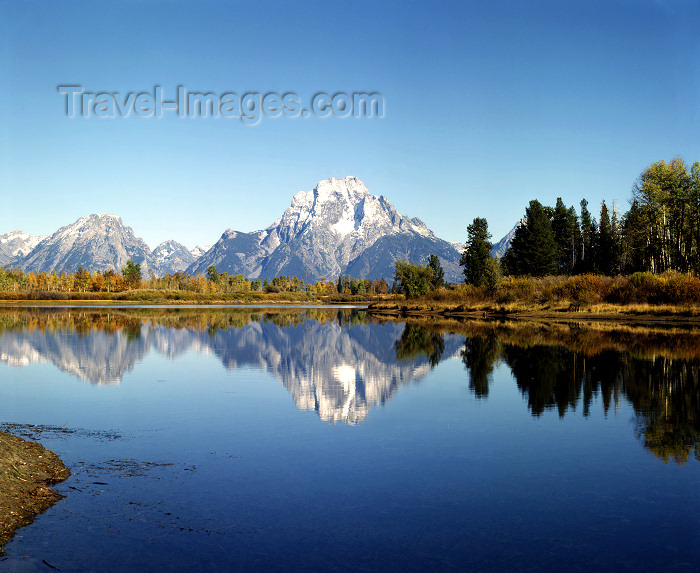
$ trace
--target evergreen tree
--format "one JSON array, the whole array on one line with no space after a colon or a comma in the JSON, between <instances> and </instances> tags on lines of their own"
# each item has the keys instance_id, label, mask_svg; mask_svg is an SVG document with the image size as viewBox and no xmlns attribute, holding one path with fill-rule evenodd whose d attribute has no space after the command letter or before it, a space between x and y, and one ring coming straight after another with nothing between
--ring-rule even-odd
<instances>
[{"instance_id":1,"label":"evergreen tree","mask_svg":"<svg viewBox=\"0 0 700 573\"><path fill-rule=\"evenodd\" d=\"M611 220L611 226L614 249L614 258L615 264L613 269L613 274L618 274L622 272L621 258L622 244L622 230L617 208L613 200L613 204Z\"/></svg>"},{"instance_id":2,"label":"evergreen tree","mask_svg":"<svg viewBox=\"0 0 700 573\"><path fill-rule=\"evenodd\" d=\"M526 223L517 229L508 251L503 262L509 274L540 276L556 274L558 265L558 252L551 223L543 206L536 200L531 200L526 211Z\"/></svg>"},{"instance_id":3,"label":"evergreen tree","mask_svg":"<svg viewBox=\"0 0 700 573\"><path fill-rule=\"evenodd\" d=\"M551 217L552 227L557 248L557 265L559 274L573 274L576 261L576 239L578 224L578 220L574 208L567 209L560 196L557 201Z\"/></svg>"},{"instance_id":4,"label":"evergreen tree","mask_svg":"<svg viewBox=\"0 0 700 573\"><path fill-rule=\"evenodd\" d=\"M141 280L142 280L140 263L135 263L131 260L128 260L125 267L122 270L122 275L126 281L129 287L135 289L141 287Z\"/></svg>"},{"instance_id":5,"label":"evergreen tree","mask_svg":"<svg viewBox=\"0 0 700 573\"><path fill-rule=\"evenodd\" d=\"M617 216L613 211L613 217L611 218L605 201L603 201L601 208L600 221L598 233L598 248L596 253L597 261L596 266L597 270L603 274L611 276L617 274L620 269L619 259L620 257L620 249L618 239L618 229Z\"/></svg>"},{"instance_id":6,"label":"evergreen tree","mask_svg":"<svg viewBox=\"0 0 700 573\"><path fill-rule=\"evenodd\" d=\"M487 284L491 256L490 251L493 245L490 241L491 235L488 230L488 224L486 219L477 217L467 229L468 238L460 262L460 266L464 267L463 272L465 276L465 282L477 286L481 286Z\"/></svg>"},{"instance_id":7,"label":"evergreen tree","mask_svg":"<svg viewBox=\"0 0 700 573\"><path fill-rule=\"evenodd\" d=\"M443 286L444 284L444 272L439 259L436 255L430 254L428 266L432 269L431 287L433 290Z\"/></svg>"},{"instance_id":8,"label":"evergreen tree","mask_svg":"<svg viewBox=\"0 0 700 573\"><path fill-rule=\"evenodd\" d=\"M213 265L212 265L208 267L207 272L207 277L210 282L217 283L219 282L219 274L215 266Z\"/></svg>"},{"instance_id":9,"label":"evergreen tree","mask_svg":"<svg viewBox=\"0 0 700 573\"><path fill-rule=\"evenodd\" d=\"M597 227L595 219L592 217L588 209L588 203L586 199L582 199L581 204L581 227L580 231L581 237L581 245L578 272L583 273L592 272L596 272L596 249L598 240L597 233Z\"/></svg>"},{"instance_id":10,"label":"evergreen tree","mask_svg":"<svg viewBox=\"0 0 700 573\"><path fill-rule=\"evenodd\" d=\"M572 256L571 263L571 272L575 274L581 255L581 245L582 241L579 218L574 207L572 205L568 211L569 220L573 226L571 241L572 248L571 255Z\"/></svg>"}]
</instances>

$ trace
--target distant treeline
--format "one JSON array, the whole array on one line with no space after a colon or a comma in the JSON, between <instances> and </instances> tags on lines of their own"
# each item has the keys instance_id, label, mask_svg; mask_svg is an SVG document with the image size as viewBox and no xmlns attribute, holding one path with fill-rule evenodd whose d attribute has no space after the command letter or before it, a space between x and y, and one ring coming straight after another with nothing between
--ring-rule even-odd
<instances>
[{"instance_id":1,"label":"distant treeline","mask_svg":"<svg viewBox=\"0 0 700 573\"><path fill-rule=\"evenodd\" d=\"M19 293L45 293L40 298L51 298L51 293L121 293L132 290L143 289L164 292L176 292L205 294L254 293L285 293L302 294L313 297L340 295L374 295L389 293L389 287L385 279L358 279L347 276L339 277L336 281L323 278L311 284L297 277L281 276L269 280L249 279L240 274L230 275L225 272L218 272L215 266L210 266L206 273L193 276L180 272L159 277L152 275L146 281L142 278L140 264L130 260L119 274L112 269L92 272L80 267L74 273L40 272L25 272L20 269L0 270L0 291Z\"/></svg>"}]
</instances>

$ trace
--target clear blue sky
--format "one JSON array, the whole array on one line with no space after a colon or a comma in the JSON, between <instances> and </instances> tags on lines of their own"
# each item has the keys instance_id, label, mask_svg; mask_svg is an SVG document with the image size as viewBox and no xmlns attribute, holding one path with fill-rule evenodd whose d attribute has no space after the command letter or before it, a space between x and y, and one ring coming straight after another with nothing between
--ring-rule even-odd
<instances>
[{"instance_id":1,"label":"clear blue sky","mask_svg":"<svg viewBox=\"0 0 700 573\"><path fill-rule=\"evenodd\" d=\"M401 213L423 219L439 236L451 241L465 241L467 225L477 216L486 217L496 240L510 229L532 197L552 206L558 196L576 207L585 196L595 212L603 199L627 207L634 179L651 162L680 155L689 163L700 159L700 3L682 0L387 2L108 2L0 1L0 234L17 228L33 234L47 234L93 212L114 212L152 247L171 237L190 247L215 242L226 228L250 231L266 227L284 211L296 191L312 189L321 178L359 176L374 194L386 196ZM91 92L149 92L158 83L170 97L181 84L191 91L296 92L305 100L316 92L378 91L385 97L385 117L380 119L330 118L266 118L253 127L232 119L131 118L126 119L66 118L64 98L56 90L60 84L79 84Z\"/></svg>"}]
</instances>

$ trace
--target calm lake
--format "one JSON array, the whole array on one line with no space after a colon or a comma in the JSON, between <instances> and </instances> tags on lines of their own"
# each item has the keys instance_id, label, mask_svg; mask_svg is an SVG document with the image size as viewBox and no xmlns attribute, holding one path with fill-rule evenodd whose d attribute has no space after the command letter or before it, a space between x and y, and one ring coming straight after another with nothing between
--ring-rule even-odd
<instances>
[{"instance_id":1,"label":"calm lake","mask_svg":"<svg viewBox=\"0 0 700 573\"><path fill-rule=\"evenodd\" d=\"M131 571L300 570L306 571L687 570L700 566L700 331L566 325L470 323L380 322L362 310L345 308L251 309L223 308L84 308L0 308L0 429L39 441L61 457L74 475L54 488L66 498L15 535L0 559L1 571Z\"/></svg>"}]
</instances>

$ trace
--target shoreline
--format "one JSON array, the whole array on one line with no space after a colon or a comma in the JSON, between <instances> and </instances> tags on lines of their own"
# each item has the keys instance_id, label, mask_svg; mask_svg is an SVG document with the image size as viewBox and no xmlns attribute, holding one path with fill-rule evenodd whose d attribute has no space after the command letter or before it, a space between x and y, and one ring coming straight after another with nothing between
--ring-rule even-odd
<instances>
[{"instance_id":1,"label":"shoreline","mask_svg":"<svg viewBox=\"0 0 700 573\"><path fill-rule=\"evenodd\" d=\"M638 307L631 305L597 305L597 307L577 307L573 310L570 305L557 308L548 305L540 307L531 306L527 308L511 306L483 304L471 306L461 305L441 305L419 300L414 302L408 301L398 301L394 304L380 303L369 303L366 311L374 317L392 319L415 318L465 321L469 320L492 321L540 322L546 323L597 322L638 325L700 326L700 309L696 307L650 306Z\"/></svg>"},{"instance_id":2,"label":"shoreline","mask_svg":"<svg viewBox=\"0 0 700 573\"><path fill-rule=\"evenodd\" d=\"M700 306L696 305L574 304L567 302L540 305L524 303L499 304L491 302L471 303L447 303L423 298L407 299L402 295L384 295L380 300L376 298L348 300L326 298L322 300L297 299L237 300L132 300L115 299L51 300L20 299L14 300L0 299L0 307L21 309L42 308L183 308L219 308L260 309L280 307L287 308L341 307L362 309L372 316L394 320L410 317L441 320L534 321L546 323L601 322L648 325L700 326Z\"/></svg>"},{"instance_id":3,"label":"shoreline","mask_svg":"<svg viewBox=\"0 0 700 573\"><path fill-rule=\"evenodd\" d=\"M2 547L11 540L17 530L33 522L36 517L51 507L63 497L48 487L63 481L71 475L68 469L54 452L48 450L38 443L28 441L18 436L0 431L0 555L3 555Z\"/></svg>"},{"instance_id":4,"label":"shoreline","mask_svg":"<svg viewBox=\"0 0 700 573\"><path fill-rule=\"evenodd\" d=\"M355 297L314 299L304 298L272 298L248 299L243 298L215 299L176 299L158 298L109 299L103 298L91 299L9 299L0 297L0 306L37 307L86 306L189 306L248 306L252 307L271 306L318 306L367 305L376 302L376 299L366 300Z\"/></svg>"}]
</instances>

